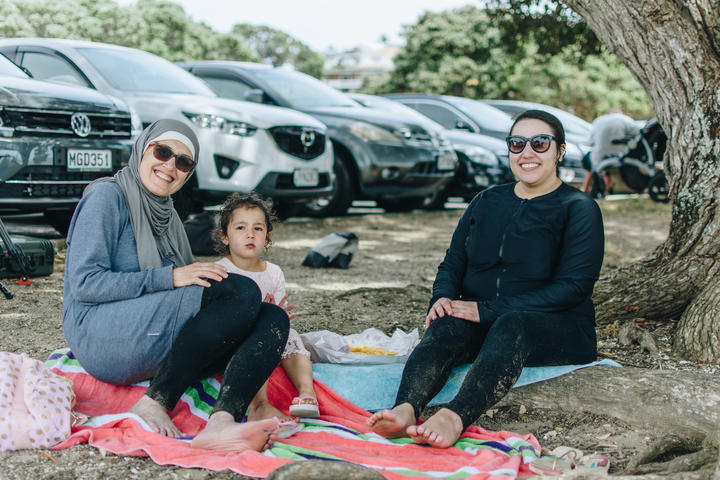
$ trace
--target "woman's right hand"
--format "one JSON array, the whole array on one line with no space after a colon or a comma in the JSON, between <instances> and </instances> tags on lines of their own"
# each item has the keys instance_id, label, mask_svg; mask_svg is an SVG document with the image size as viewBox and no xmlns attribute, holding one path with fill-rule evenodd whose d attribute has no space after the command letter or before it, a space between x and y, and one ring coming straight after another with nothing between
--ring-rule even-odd
<instances>
[{"instance_id":1,"label":"woman's right hand","mask_svg":"<svg viewBox=\"0 0 720 480\"><path fill-rule=\"evenodd\" d=\"M425 329L427 330L429 327L431 322L440 317L447 315L452 315L452 302L449 298L443 297L436 301L430 309L426 317Z\"/></svg>"},{"instance_id":2,"label":"woman's right hand","mask_svg":"<svg viewBox=\"0 0 720 480\"><path fill-rule=\"evenodd\" d=\"M194 285L199 285L205 287L211 287L209 280L221 281L228 276L226 268L221 265L211 262L196 262L189 265L173 269L172 273L173 287L180 287Z\"/></svg>"}]
</instances>

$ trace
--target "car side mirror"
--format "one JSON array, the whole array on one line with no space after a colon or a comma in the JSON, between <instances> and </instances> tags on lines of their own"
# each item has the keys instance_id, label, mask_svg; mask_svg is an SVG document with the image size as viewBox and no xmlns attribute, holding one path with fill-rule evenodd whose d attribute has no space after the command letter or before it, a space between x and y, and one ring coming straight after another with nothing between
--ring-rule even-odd
<instances>
[{"instance_id":1,"label":"car side mirror","mask_svg":"<svg viewBox=\"0 0 720 480\"><path fill-rule=\"evenodd\" d=\"M256 103L262 104L263 100L264 92L260 89L249 89L244 95L244 100Z\"/></svg>"},{"instance_id":2,"label":"car side mirror","mask_svg":"<svg viewBox=\"0 0 720 480\"><path fill-rule=\"evenodd\" d=\"M455 124L455 129L468 131L470 132L474 132L474 130L469 124L462 120L458 119Z\"/></svg>"}]
</instances>

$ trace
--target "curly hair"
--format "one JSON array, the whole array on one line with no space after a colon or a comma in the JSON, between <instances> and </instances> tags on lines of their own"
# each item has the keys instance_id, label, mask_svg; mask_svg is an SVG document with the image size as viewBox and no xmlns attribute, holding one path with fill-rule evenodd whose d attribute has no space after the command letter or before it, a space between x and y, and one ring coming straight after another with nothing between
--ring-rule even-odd
<instances>
[{"instance_id":1,"label":"curly hair","mask_svg":"<svg viewBox=\"0 0 720 480\"><path fill-rule=\"evenodd\" d=\"M227 230L231 220L234 211L239 208L258 208L264 213L268 236L265 245L266 250L272 242L269 234L273 229L273 223L278 219L272 207L272 201L255 192L243 194L235 192L228 196L222 206L220 211L216 215L216 228L213 234L214 245L217 252L223 255L229 255L229 246L224 244L222 240L223 236L227 237Z\"/></svg>"}]
</instances>

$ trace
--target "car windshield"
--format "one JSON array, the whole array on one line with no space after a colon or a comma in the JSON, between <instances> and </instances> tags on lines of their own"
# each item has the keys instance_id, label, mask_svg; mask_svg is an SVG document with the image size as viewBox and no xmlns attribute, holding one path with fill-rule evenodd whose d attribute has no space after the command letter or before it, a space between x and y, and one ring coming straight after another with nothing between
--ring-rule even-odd
<instances>
[{"instance_id":1,"label":"car windshield","mask_svg":"<svg viewBox=\"0 0 720 480\"><path fill-rule=\"evenodd\" d=\"M298 72L281 68L272 69L257 69L252 72L268 85L278 96L282 97L284 103L296 109L319 107L352 106L358 106L355 102L344 94L308 75Z\"/></svg>"},{"instance_id":2,"label":"car windshield","mask_svg":"<svg viewBox=\"0 0 720 480\"><path fill-rule=\"evenodd\" d=\"M512 120L510 116L498 109L475 100L467 99L456 97L446 99L467 115L482 128L486 130L500 132L509 132L512 125Z\"/></svg>"},{"instance_id":3,"label":"car windshield","mask_svg":"<svg viewBox=\"0 0 720 480\"><path fill-rule=\"evenodd\" d=\"M358 94L354 94L349 96L357 102L370 108L375 108L407 117L412 119L421 125L427 125L432 124L433 127L439 129L445 129L440 125L412 108L405 105L399 102L382 97L372 95Z\"/></svg>"},{"instance_id":4,"label":"car windshield","mask_svg":"<svg viewBox=\"0 0 720 480\"><path fill-rule=\"evenodd\" d=\"M136 50L122 50L110 48L79 48L77 49L112 87L122 91L133 91L188 94L210 96L216 96L204 82L183 69L166 60L152 54Z\"/></svg>"},{"instance_id":5,"label":"car windshield","mask_svg":"<svg viewBox=\"0 0 720 480\"><path fill-rule=\"evenodd\" d=\"M29 78L29 76L24 72L16 65L4 56L5 55L0 54L0 75L12 76L19 78Z\"/></svg>"},{"instance_id":6,"label":"car windshield","mask_svg":"<svg viewBox=\"0 0 720 480\"><path fill-rule=\"evenodd\" d=\"M570 113L563 110L551 107L547 107L547 110L558 118L561 122L566 132L569 133L584 136L588 136L590 133L591 127L590 123Z\"/></svg>"}]
</instances>

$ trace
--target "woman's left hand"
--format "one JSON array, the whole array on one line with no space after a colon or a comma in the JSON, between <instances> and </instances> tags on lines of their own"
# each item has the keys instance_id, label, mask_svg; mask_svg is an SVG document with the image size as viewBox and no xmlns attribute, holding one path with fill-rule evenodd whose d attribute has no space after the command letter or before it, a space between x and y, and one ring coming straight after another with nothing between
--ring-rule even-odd
<instances>
[{"instance_id":1,"label":"woman's left hand","mask_svg":"<svg viewBox=\"0 0 720 480\"><path fill-rule=\"evenodd\" d=\"M480 317L477 302L471 301L453 300L451 301L452 309L452 315L457 318L463 319L475 323L480 323Z\"/></svg>"}]
</instances>

